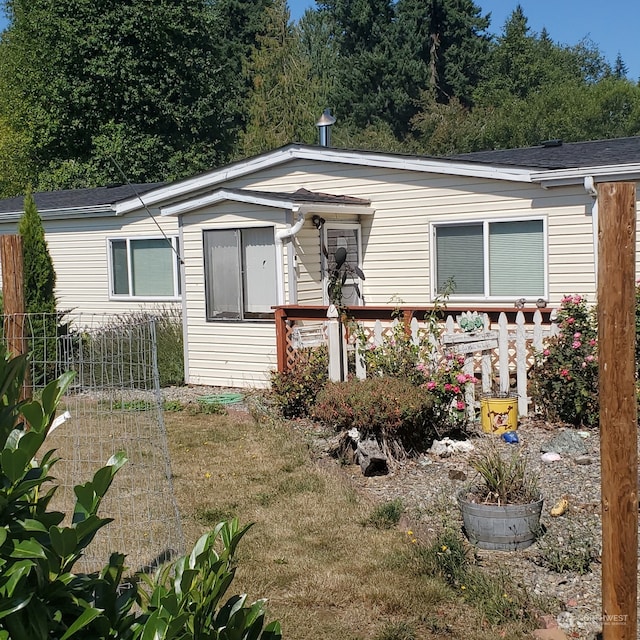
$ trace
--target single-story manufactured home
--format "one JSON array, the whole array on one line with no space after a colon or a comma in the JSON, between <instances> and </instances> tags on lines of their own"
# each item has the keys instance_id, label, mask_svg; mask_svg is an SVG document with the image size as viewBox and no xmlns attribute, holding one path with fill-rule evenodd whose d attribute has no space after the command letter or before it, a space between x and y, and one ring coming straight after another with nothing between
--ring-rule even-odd
<instances>
[{"instance_id":1,"label":"single-story manufactured home","mask_svg":"<svg viewBox=\"0 0 640 640\"><path fill-rule=\"evenodd\" d=\"M276 363L274 308L279 305L327 305L327 281L336 249L344 248L351 271L342 293L350 305L430 305L453 282L450 304L496 309L523 305L558 305L564 294L579 293L595 300L597 261L597 182L640 180L640 137L621 139L575 143L553 140L532 148L471 153L441 158L293 144L170 184L134 185L34 194L57 275L56 293L60 309L107 314L164 306L182 308L185 333L185 367L187 383L221 386L265 386ZM23 204L22 197L0 201L0 233L15 233ZM355 266L366 276L361 282Z\"/></svg>"}]
</instances>

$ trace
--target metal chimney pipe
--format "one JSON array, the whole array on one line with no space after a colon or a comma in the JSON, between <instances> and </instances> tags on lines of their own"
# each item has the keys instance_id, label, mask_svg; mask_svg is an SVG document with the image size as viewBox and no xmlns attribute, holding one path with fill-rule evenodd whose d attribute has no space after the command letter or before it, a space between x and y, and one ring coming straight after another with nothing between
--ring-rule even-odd
<instances>
[{"instance_id":1,"label":"metal chimney pipe","mask_svg":"<svg viewBox=\"0 0 640 640\"><path fill-rule=\"evenodd\" d=\"M331 134L330 127L336 122L336 118L331 115L330 109L326 108L316 124L319 130L319 142L320 146L327 147L331 145Z\"/></svg>"}]
</instances>

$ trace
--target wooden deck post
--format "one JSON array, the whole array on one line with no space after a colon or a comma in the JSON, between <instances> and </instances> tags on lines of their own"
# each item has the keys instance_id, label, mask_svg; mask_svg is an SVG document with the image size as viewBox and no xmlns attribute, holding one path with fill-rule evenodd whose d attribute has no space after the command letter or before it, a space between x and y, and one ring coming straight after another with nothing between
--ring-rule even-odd
<instances>
[{"instance_id":1,"label":"wooden deck post","mask_svg":"<svg viewBox=\"0 0 640 640\"><path fill-rule=\"evenodd\" d=\"M636 226L636 184L631 182L598 184L599 220L598 285L599 374L602 510L602 618L604 640L636 640L637 624L637 549L638 506L637 419L635 373L635 248Z\"/></svg>"},{"instance_id":2,"label":"wooden deck post","mask_svg":"<svg viewBox=\"0 0 640 640\"><path fill-rule=\"evenodd\" d=\"M280 308L276 308L274 314L275 322L276 344L277 372L283 372L287 370L287 316L285 311Z\"/></svg>"}]
</instances>

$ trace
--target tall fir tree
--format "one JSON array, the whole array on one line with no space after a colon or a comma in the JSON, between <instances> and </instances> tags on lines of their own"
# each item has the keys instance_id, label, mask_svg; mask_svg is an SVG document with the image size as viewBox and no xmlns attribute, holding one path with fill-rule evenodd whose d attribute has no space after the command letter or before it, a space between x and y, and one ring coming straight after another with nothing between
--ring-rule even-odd
<instances>
[{"instance_id":1,"label":"tall fir tree","mask_svg":"<svg viewBox=\"0 0 640 640\"><path fill-rule=\"evenodd\" d=\"M19 234L22 238L23 253L25 312L30 313L55 313L56 309L55 288L56 277L52 260L47 247L43 225L32 193L28 192L24 200L24 212L20 220L18 230Z\"/></svg>"},{"instance_id":2,"label":"tall fir tree","mask_svg":"<svg viewBox=\"0 0 640 640\"><path fill-rule=\"evenodd\" d=\"M241 137L241 156L250 156L292 142L312 143L316 140L315 122L321 112L323 96L321 79L313 74L311 62L303 47L298 28L291 24L289 11L285 0L275 0L274 5L266 10L267 20L266 33L258 38L247 68L247 75L253 79L253 89L248 100L248 111L249 119L245 131Z\"/></svg>"},{"instance_id":3,"label":"tall fir tree","mask_svg":"<svg viewBox=\"0 0 640 640\"><path fill-rule=\"evenodd\" d=\"M31 361L31 376L33 384L40 387L52 380L56 375L56 365L58 317L56 311L55 286L56 277L52 260L47 247L43 225L33 196L29 190L24 200L24 212L20 221L18 230L22 239L23 257L25 310L29 319L24 331L29 341L29 349Z\"/></svg>"}]
</instances>

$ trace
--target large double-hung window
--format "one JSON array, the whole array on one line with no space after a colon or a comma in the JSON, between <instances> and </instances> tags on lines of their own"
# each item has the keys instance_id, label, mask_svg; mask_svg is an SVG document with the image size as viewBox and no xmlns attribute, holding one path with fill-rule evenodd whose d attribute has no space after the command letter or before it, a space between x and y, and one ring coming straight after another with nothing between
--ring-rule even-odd
<instances>
[{"instance_id":1,"label":"large double-hung window","mask_svg":"<svg viewBox=\"0 0 640 640\"><path fill-rule=\"evenodd\" d=\"M206 320L244 320L271 319L275 316L271 307L277 303L276 274L276 256L273 227L204 230Z\"/></svg>"},{"instance_id":2,"label":"large double-hung window","mask_svg":"<svg viewBox=\"0 0 640 640\"><path fill-rule=\"evenodd\" d=\"M545 297L546 291L545 224L543 219L506 221L486 221L458 224L434 225L435 246L436 294L442 294L449 290L453 297L508 299L523 297Z\"/></svg>"},{"instance_id":3,"label":"large double-hung window","mask_svg":"<svg viewBox=\"0 0 640 640\"><path fill-rule=\"evenodd\" d=\"M163 300L177 299L181 296L179 249L178 237L161 238L118 238L109 240L110 278L110 294L112 298L133 298Z\"/></svg>"}]
</instances>

